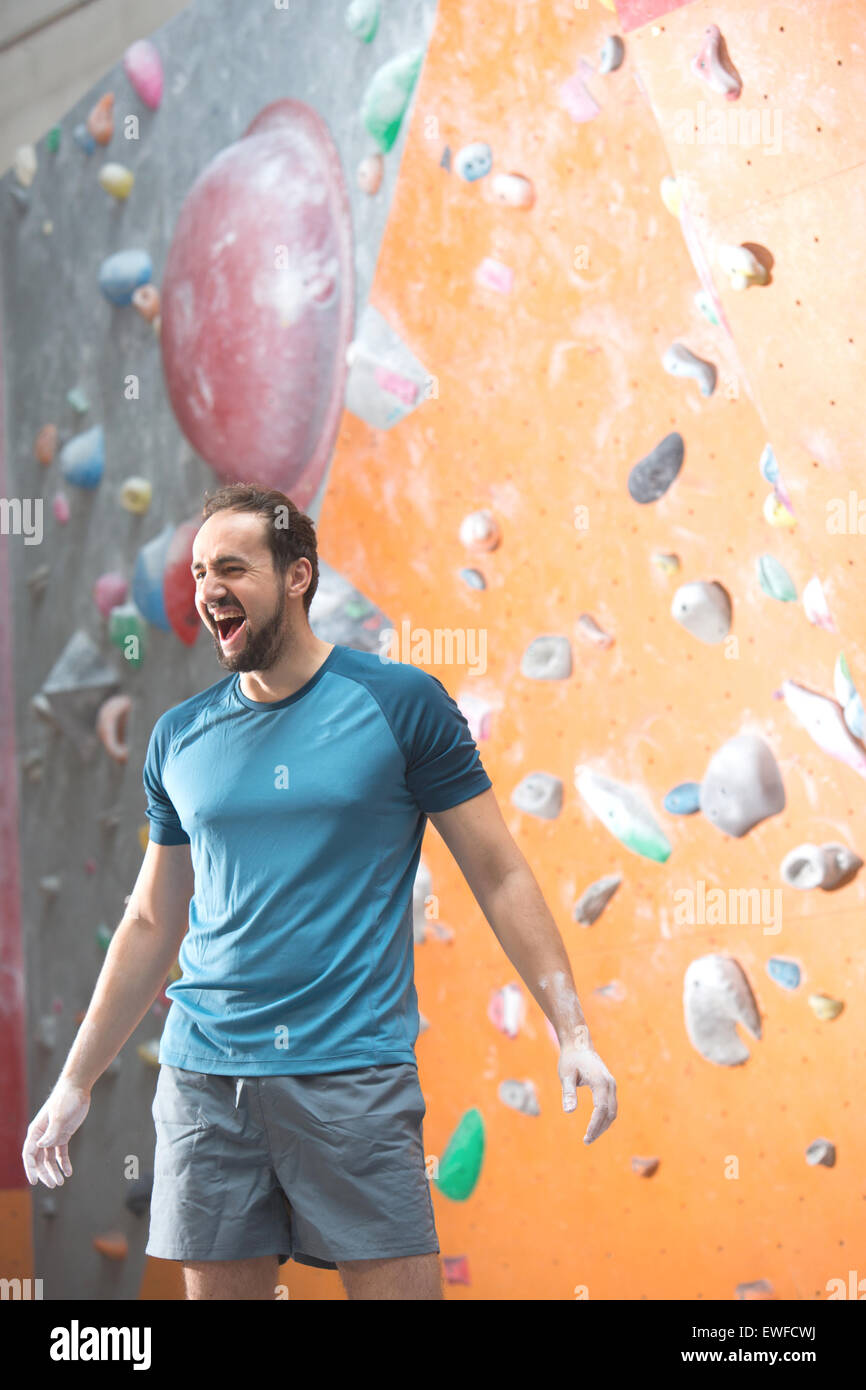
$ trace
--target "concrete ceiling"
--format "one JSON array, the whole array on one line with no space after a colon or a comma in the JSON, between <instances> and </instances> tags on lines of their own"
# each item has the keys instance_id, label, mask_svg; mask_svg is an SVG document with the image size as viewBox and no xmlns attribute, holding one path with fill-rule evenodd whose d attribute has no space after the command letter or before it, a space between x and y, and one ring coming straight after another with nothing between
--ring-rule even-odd
<instances>
[{"instance_id":1,"label":"concrete ceiling","mask_svg":"<svg viewBox=\"0 0 866 1390\"><path fill-rule=\"evenodd\" d=\"M186 7L188 0L2 0L0 7L0 173L8 170L20 145L37 141L99 78L121 58L127 46L137 38L146 37Z\"/></svg>"}]
</instances>

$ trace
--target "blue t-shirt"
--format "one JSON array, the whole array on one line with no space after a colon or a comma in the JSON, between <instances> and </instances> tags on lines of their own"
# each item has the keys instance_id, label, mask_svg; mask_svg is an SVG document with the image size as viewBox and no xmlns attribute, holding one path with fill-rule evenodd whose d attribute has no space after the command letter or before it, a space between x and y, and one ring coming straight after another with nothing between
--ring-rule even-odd
<instances>
[{"instance_id":1,"label":"blue t-shirt","mask_svg":"<svg viewBox=\"0 0 866 1390\"><path fill-rule=\"evenodd\" d=\"M172 1001L160 1044L159 1063L203 1072L234 1075L309 1074L396 1062L414 1063L419 1020L414 979L413 888L428 813L448 809L492 787L464 716L439 680L419 668L336 644L310 680L291 696L268 704L245 697L236 672L164 713L152 729L143 772L151 839L162 845L190 843L196 884L179 958L183 976L166 990Z\"/></svg>"}]
</instances>

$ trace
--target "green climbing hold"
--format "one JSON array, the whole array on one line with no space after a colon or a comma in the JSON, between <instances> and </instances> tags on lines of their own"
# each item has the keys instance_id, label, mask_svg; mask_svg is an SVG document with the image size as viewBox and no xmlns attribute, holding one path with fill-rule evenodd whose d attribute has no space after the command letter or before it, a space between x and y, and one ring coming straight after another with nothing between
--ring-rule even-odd
<instances>
[{"instance_id":1,"label":"green climbing hold","mask_svg":"<svg viewBox=\"0 0 866 1390\"><path fill-rule=\"evenodd\" d=\"M47 152L55 153L60 149L61 135L61 126L55 125L48 131L45 142Z\"/></svg>"},{"instance_id":2,"label":"green climbing hold","mask_svg":"<svg viewBox=\"0 0 866 1390\"><path fill-rule=\"evenodd\" d=\"M438 1178L434 1179L443 1195L455 1201L465 1201L472 1193L479 1178L484 1152L484 1129L482 1115L476 1107L465 1113L453 1134L441 1159Z\"/></svg>"},{"instance_id":3,"label":"green climbing hold","mask_svg":"<svg viewBox=\"0 0 866 1390\"><path fill-rule=\"evenodd\" d=\"M379 68L369 83L362 102L361 117L364 127L384 153L390 152L397 138L401 123L409 104L424 59L424 49L418 48L399 55Z\"/></svg>"},{"instance_id":4,"label":"green climbing hold","mask_svg":"<svg viewBox=\"0 0 866 1390\"><path fill-rule=\"evenodd\" d=\"M125 659L131 667L138 668L142 665L146 647L146 625L144 619L133 602L111 608L108 619L108 636L111 643L120 649Z\"/></svg>"},{"instance_id":5,"label":"green climbing hold","mask_svg":"<svg viewBox=\"0 0 866 1390\"><path fill-rule=\"evenodd\" d=\"M97 928L96 935L97 943L103 951L107 950L112 938L112 931L104 924L100 924Z\"/></svg>"},{"instance_id":6,"label":"green climbing hold","mask_svg":"<svg viewBox=\"0 0 866 1390\"><path fill-rule=\"evenodd\" d=\"M768 554L760 557L758 561L758 576L762 590L770 596L780 601L797 601L797 590L786 569L774 556Z\"/></svg>"},{"instance_id":7,"label":"green climbing hold","mask_svg":"<svg viewBox=\"0 0 866 1390\"><path fill-rule=\"evenodd\" d=\"M371 42L377 33L380 20L380 0L352 0L345 13L345 24L348 31L356 37L367 43Z\"/></svg>"}]
</instances>

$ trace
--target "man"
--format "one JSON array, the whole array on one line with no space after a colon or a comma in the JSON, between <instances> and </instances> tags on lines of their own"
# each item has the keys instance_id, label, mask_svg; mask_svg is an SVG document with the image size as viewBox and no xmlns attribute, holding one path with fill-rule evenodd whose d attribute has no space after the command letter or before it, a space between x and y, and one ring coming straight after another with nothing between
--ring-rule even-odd
<instances>
[{"instance_id":1,"label":"man","mask_svg":"<svg viewBox=\"0 0 866 1390\"><path fill-rule=\"evenodd\" d=\"M442 1299L439 1248L425 1166L422 1123L426 1110L413 1049L420 1026L413 975L412 897L428 817L450 848L501 945L556 1030L564 1110L575 1109L577 1086L589 1085L595 1104L584 1141L596 1139L616 1118L615 1081L591 1045L561 938L528 865L507 830L465 719L441 682L418 668L317 639L307 618L319 575L314 525L281 493L235 483L208 498L193 548L196 606L229 676L163 714L153 728L143 769L151 834L141 870L109 950L88 1011L53 1093L30 1126L22 1155L29 1182L58 1186L72 1173L67 1144L88 1113L92 1087L153 1004L178 953L183 975L167 989L172 1003L160 1044L160 1071L153 1107L157 1144L147 1254L182 1262L188 1299L272 1299L283 1260L339 1269L349 1299Z\"/></svg>"}]
</instances>

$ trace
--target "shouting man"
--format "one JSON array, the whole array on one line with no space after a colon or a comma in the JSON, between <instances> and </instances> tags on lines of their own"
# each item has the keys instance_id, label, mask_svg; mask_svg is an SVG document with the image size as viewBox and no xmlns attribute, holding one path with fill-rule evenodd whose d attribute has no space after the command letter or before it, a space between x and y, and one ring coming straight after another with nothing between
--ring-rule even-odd
<instances>
[{"instance_id":1,"label":"shouting man","mask_svg":"<svg viewBox=\"0 0 866 1390\"><path fill-rule=\"evenodd\" d=\"M589 1086L594 1105L584 1142L598 1138L616 1118L616 1083L591 1043L561 937L526 861L505 824L466 720L442 683L421 669L316 638L307 618L319 579L315 527L282 493L234 483L209 498L192 548L197 608L227 676L163 714L152 729L144 767L150 835L144 861L76 1039L52 1093L28 1130L23 1156L28 1179L54 1188L72 1174L67 1144L88 1113L92 1088L151 1007L177 957L183 973L167 990L172 1003L161 1039L153 1113L157 1139L147 1254L182 1262L188 1299L273 1299L279 1264L287 1259L338 1270L351 1299L442 1299L439 1248L425 1164L422 1123L426 1111L414 1050L420 1024L413 973L413 888L428 818L448 845L504 951L557 1031L563 1110L574 1111L578 1086Z\"/></svg>"}]
</instances>

